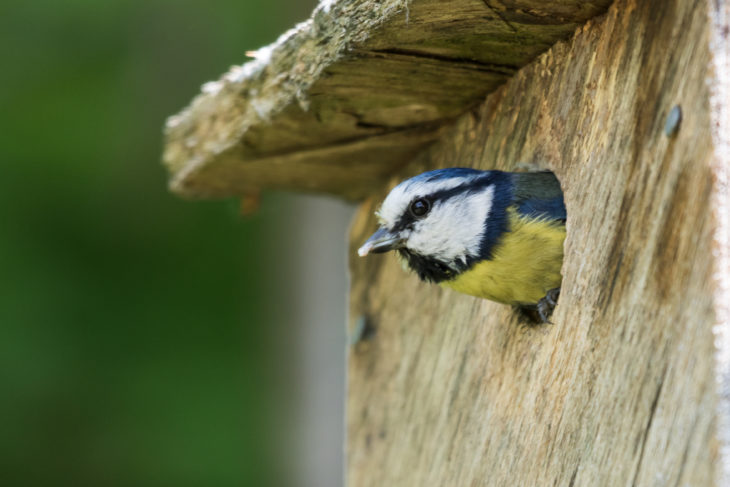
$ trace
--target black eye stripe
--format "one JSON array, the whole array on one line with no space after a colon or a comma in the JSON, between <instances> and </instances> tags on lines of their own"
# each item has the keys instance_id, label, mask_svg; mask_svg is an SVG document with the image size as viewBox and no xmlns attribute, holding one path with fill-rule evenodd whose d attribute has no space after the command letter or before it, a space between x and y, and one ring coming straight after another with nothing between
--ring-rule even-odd
<instances>
[{"instance_id":1,"label":"black eye stripe","mask_svg":"<svg viewBox=\"0 0 730 487\"><path fill-rule=\"evenodd\" d=\"M476 184L472 183L467 185L463 185L453 188L436 192L429 196L432 202L443 202L455 196L460 195L467 196L484 190L486 186L481 184Z\"/></svg>"},{"instance_id":2,"label":"black eye stripe","mask_svg":"<svg viewBox=\"0 0 730 487\"><path fill-rule=\"evenodd\" d=\"M411 213L410 208L413 202L419 199L427 199L430 204L429 212L438 205L457 195L462 196L466 196L478 192L483 191L492 184L496 182L494 173L487 173L482 177L475 178L460 185L455 187L434 192L428 195L418 196L412 200L403 212L401 216L391 229L393 231L401 231L411 226L418 218Z\"/></svg>"}]
</instances>

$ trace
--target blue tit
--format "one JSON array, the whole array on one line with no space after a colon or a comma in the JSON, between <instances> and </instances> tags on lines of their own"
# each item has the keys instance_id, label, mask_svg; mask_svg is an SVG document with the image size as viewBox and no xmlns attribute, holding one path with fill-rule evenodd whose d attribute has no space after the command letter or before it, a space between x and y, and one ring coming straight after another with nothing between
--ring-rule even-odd
<instances>
[{"instance_id":1,"label":"blue tit","mask_svg":"<svg viewBox=\"0 0 730 487\"><path fill-rule=\"evenodd\" d=\"M546 321L556 302L562 278L563 243L566 235L566 210L559 182L551 172L515 173L496 171L483 171L465 168L450 168L426 172L402 182L389 193L376 214L381 227L358 249L359 256L396 250L408 266L424 281L436 283L463 293L539 312L542 321Z\"/></svg>"}]
</instances>

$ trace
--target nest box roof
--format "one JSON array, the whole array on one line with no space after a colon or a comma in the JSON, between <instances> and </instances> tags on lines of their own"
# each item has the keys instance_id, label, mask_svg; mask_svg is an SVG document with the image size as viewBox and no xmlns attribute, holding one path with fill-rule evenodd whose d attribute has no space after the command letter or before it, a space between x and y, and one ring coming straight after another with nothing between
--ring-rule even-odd
<instances>
[{"instance_id":1,"label":"nest box roof","mask_svg":"<svg viewBox=\"0 0 730 487\"><path fill-rule=\"evenodd\" d=\"M607 8L611 0L450 0L325 0L316 8L311 18L282 35L276 42L253 53L254 61L232 68L217 81L206 83L187 109L167 120L164 162L170 171L172 191L187 197L221 197L241 195L267 188L324 192L352 199L362 198L409 161L410 157L440 136L442 129L558 40L568 37L578 26Z\"/></svg>"}]
</instances>

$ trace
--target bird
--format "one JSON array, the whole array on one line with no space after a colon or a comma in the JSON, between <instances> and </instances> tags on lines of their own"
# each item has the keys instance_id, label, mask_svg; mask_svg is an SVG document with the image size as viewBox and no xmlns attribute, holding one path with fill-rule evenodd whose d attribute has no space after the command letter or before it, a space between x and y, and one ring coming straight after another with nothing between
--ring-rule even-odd
<instances>
[{"instance_id":1,"label":"bird","mask_svg":"<svg viewBox=\"0 0 730 487\"><path fill-rule=\"evenodd\" d=\"M441 285L466 294L513 306L531 316L538 312L540 322L550 323L549 317L557 303L562 279L561 272L567 215L563 194L558 178L551 171L511 172L454 167L425 172L402 182L392 189L376 212L380 228L357 250L360 256L395 251L421 280Z\"/></svg>"}]
</instances>

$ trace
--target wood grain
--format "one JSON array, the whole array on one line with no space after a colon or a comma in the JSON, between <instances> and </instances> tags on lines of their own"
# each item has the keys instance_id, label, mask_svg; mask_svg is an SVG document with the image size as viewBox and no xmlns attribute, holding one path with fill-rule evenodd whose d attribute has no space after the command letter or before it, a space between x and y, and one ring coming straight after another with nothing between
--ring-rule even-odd
<instances>
[{"instance_id":1,"label":"wood grain","mask_svg":"<svg viewBox=\"0 0 730 487\"><path fill-rule=\"evenodd\" d=\"M365 316L375 334L352 348L349 356L348 433L348 486L463 486L712 486L718 482L717 398L712 327L716 324L713 248L717 230L711 204L717 157L727 164L727 154L718 156L713 147L708 84L712 80L708 2L618 0L602 18L589 22L568 42L560 42L457 121L448 134L416 159L363 204L351 228L351 323ZM554 170L564 186L568 216L562 293L551 326L525 327L508 307L419 282L390 255L357 258L355 250L375 227L372 213L391 185L404 177L430 168L453 166L512 169L524 161ZM664 135L665 118L674 105L681 105L683 120L674 138Z\"/></svg>"},{"instance_id":2,"label":"wood grain","mask_svg":"<svg viewBox=\"0 0 730 487\"><path fill-rule=\"evenodd\" d=\"M611 0L582 1L490 0L339 0L319 7L310 19L283 35L278 42L257 52L259 59L243 66L235 66L217 82L208 83L187 109L167 121L164 162L170 171L170 189L186 197L229 197L264 188L302 189L330 193L352 199L363 199L380 185L385 177L398 171L412 156L439 137L441 127L447 125L559 39L564 39L586 20L606 10Z\"/></svg>"},{"instance_id":3,"label":"wood grain","mask_svg":"<svg viewBox=\"0 0 730 487\"><path fill-rule=\"evenodd\" d=\"M730 485L730 2L713 1L709 9L711 26L712 73L708 80L710 91L710 104L711 132L713 140L713 156L711 164L713 176L712 213L715 223L713 249L714 269L713 277L716 324L714 328L716 352L716 381L719 399L718 403L717 434L720 445L719 449L721 460L719 485Z\"/></svg>"}]
</instances>

